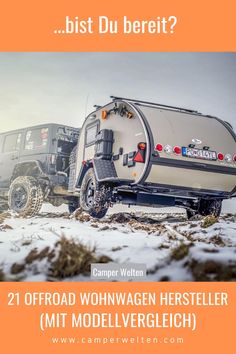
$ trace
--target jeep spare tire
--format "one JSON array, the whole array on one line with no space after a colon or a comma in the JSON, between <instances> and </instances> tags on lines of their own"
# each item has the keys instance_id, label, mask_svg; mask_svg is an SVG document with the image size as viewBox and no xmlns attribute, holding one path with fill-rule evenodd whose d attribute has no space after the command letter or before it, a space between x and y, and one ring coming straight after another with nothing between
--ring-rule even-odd
<instances>
[{"instance_id":1,"label":"jeep spare tire","mask_svg":"<svg viewBox=\"0 0 236 354\"><path fill-rule=\"evenodd\" d=\"M35 216L40 210L42 206L43 202L43 193L41 187L35 178L28 176L20 176L13 181L10 187L8 199L9 208L17 213L21 216L25 217L30 216Z\"/></svg>"},{"instance_id":2,"label":"jeep spare tire","mask_svg":"<svg viewBox=\"0 0 236 354\"><path fill-rule=\"evenodd\" d=\"M85 174L83 179L82 182L80 193L80 205L83 210L88 213L93 217L98 219L103 218L106 214L108 209L109 208L105 206L106 204L106 196L99 188L98 183L96 180L95 174L93 168L90 168Z\"/></svg>"}]
</instances>

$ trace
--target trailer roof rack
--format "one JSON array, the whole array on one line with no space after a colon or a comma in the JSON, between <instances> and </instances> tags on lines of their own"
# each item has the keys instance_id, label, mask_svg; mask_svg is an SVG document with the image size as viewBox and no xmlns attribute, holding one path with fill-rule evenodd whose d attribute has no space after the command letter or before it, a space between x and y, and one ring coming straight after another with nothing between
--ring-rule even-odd
<instances>
[{"instance_id":1,"label":"trailer roof rack","mask_svg":"<svg viewBox=\"0 0 236 354\"><path fill-rule=\"evenodd\" d=\"M154 106L165 108L169 108L174 110L183 111L191 113L200 114L198 111L185 108L184 108L173 106L162 104L145 101L133 99L121 97L115 96L110 96L110 98L114 100L119 99L128 101L133 102L138 104L142 104Z\"/></svg>"}]
</instances>

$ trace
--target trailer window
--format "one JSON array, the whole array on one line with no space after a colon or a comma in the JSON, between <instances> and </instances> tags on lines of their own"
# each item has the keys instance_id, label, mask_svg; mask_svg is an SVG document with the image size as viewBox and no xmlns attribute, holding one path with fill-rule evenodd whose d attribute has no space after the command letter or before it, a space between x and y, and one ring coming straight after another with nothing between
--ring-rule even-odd
<instances>
[{"instance_id":1,"label":"trailer window","mask_svg":"<svg viewBox=\"0 0 236 354\"><path fill-rule=\"evenodd\" d=\"M98 122L95 124L91 125L86 128L86 134L85 141L85 145L93 145L91 144L95 143L96 136L98 131Z\"/></svg>"},{"instance_id":2,"label":"trailer window","mask_svg":"<svg viewBox=\"0 0 236 354\"><path fill-rule=\"evenodd\" d=\"M24 149L27 150L33 150L42 149L46 147L47 146L48 138L48 128L40 128L42 129L38 129L28 130L26 134L25 145Z\"/></svg>"},{"instance_id":3,"label":"trailer window","mask_svg":"<svg viewBox=\"0 0 236 354\"><path fill-rule=\"evenodd\" d=\"M17 134L6 135L4 145L3 152L8 152L19 151L20 147L21 139L21 133Z\"/></svg>"}]
</instances>

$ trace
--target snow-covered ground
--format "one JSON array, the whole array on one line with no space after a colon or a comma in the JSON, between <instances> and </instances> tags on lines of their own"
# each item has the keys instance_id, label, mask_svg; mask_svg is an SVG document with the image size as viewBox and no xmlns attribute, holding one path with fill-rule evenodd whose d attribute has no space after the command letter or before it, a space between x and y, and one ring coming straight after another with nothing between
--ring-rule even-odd
<instances>
[{"instance_id":1,"label":"snow-covered ground","mask_svg":"<svg viewBox=\"0 0 236 354\"><path fill-rule=\"evenodd\" d=\"M147 281L175 281L236 280L236 212L225 203L222 216L211 226L205 227L203 218L187 222L184 210L178 209L159 209L117 206L111 209L106 217L100 221L92 219L85 214L78 213L72 216L68 216L65 205L57 209L45 204L39 216L30 219L24 219L8 214L0 214L0 279L9 281L13 280L34 281L59 280L52 276L51 269L60 252L59 241L64 238L86 246L91 251L95 260L103 259L104 262L133 263L146 263L148 271ZM91 277L85 272L62 279L66 281L89 281ZM68 253L69 261L72 256Z\"/></svg>"}]
</instances>

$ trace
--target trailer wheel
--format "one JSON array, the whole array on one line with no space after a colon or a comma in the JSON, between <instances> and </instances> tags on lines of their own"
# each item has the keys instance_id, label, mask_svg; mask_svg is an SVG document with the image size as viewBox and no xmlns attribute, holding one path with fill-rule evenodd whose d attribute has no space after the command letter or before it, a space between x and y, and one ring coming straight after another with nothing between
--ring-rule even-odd
<instances>
[{"instance_id":1,"label":"trailer wheel","mask_svg":"<svg viewBox=\"0 0 236 354\"><path fill-rule=\"evenodd\" d=\"M69 199L68 210L70 214L73 214L80 206L80 201L78 196L78 198L76 197L72 198Z\"/></svg>"},{"instance_id":2,"label":"trailer wheel","mask_svg":"<svg viewBox=\"0 0 236 354\"><path fill-rule=\"evenodd\" d=\"M222 200L217 199L213 200L209 200L201 199L199 205L199 214L203 216L212 215L216 217L219 217L221 212L222 204Z\"/></svg>"},{"instance_id":3,"label":"trailer wheel","mask_svg":"<svg viewBox=\"0 0 236 354\"><path fill-rule=\"evenodd\" d=\"M31 216L35 216L40 210L42 206L43 202L43 194L42 189L35 178L28 176L20 176L13 181L10 187L8 200L9 208L14 211L18 213L20 216L24 217Z\"/></svg>"},{"instance_id":4,"label":"trailer wheel","mask_svg":"<svg viewBox=\"0 0 236 354\"><path fill-rule=\"evenodd\" d=\"M90 168L86 173L83 178L81 187L80 196L80 205L84 211L88 213L93 217L98 219L102 218L106 215L108 208L106 205L106 195L99 186L95 176L93 168Z\"/></svg>"}]
</instances>

